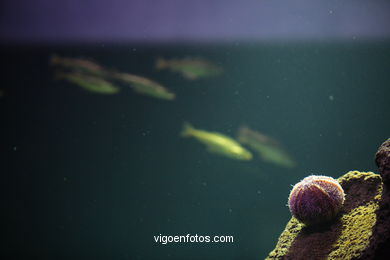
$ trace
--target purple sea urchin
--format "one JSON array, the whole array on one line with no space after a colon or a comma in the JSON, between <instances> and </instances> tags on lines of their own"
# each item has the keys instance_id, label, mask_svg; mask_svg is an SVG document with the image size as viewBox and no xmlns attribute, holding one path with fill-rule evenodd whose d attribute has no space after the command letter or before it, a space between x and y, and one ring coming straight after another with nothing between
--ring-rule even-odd
<instances>
[{"instance_id":1,"label":"purple sea urchin","mask_svg":"<svg viewBox=\"0 0 390 260\"><path fill-rule=\"evenodd\" d=\"M333 219L339 212L343 205L345 196L342 188L338 182L331 177L311 175L305 178L294 186L290 194L288 204L291 214L300 221L308 225L322 223Z\"/></svg>"}]
</instances>

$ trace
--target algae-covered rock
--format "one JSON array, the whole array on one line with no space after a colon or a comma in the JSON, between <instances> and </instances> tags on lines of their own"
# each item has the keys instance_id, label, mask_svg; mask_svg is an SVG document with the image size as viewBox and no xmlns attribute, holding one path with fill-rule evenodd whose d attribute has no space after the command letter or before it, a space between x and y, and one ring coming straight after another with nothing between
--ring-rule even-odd
<instances>
[{"instance_id":1,"label":"algae-covered rock","mask_svg":"<svg viewBox=\"0 0 390 260\"><path fill-rule=\"evenodd\" d=\"M379 169L384 185L382 196L382 200L380 202L380 206L377 212L377 222L374 229L372 238L370 242L370 246L364 252L361 259L390 259L390 138L380 146L376 155L375 161Z\"/></svg>"},{"instance_id":2,"label":"algae-covered rock","mask_svg":"<svg viewBox=\"0 0 390 260\"><path fill-rule=\"evenodd\" d=\"M331 222L313 226L307 226L293 217L288 223L285 229L281 235L275 248L266 259L346 259L390 259L390 181L390 139L388 139L379 149L376 155L376 162L379 168L381 175L370 172L351 171L340 177L338 181L344 190L346 195L345 202L342 210L337 218Z\"/></svg>"},{"instance_id":3,"label":"algae-covered rock","mask_svg":"<svg viewBox=\"0 0 390 260\"><path fill-rule=\"evenodd\" d=\"M380 146L376 154L376 156L375 161L378 167L382 177L384 183L385 183L390 186L390 138L389 138Z\"/></svg>"},{"instance_id":4,"label":"algae-covered rock","mask_svg":"<svg viewBox=\"0 0 390 260\"><path fill-rule=\"evenodd\" d=\"M379 202L381 198L382 188L382 184L380 175L370 172L365 172L351 171L344 175L338 179L346 194L346 199L340 217L333 222L315 226L306 226L294 218L290 220L281 236L275 249L269 255L267 259L352 259L358 257L369 244L369 240L372 234L372 230L376 222L376 216L375 212L379 207Z\"/></svg>"}]
</instances>

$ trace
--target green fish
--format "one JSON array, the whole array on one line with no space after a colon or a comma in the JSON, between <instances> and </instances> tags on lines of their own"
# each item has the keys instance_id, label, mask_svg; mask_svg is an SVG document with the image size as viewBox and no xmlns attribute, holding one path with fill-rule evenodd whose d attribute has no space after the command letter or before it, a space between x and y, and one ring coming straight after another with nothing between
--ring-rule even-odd
<instances>
[{"instance_id":1,"label":"green fish","mask_svg":"<svg viewBox=\"0 0 390 260\"><path fill-rule=\"evenodd\" d=\"M60 72L56 74L56 78L59 79L63 79L68 81L79 86L88 91L91 92L102 94L115 94L119 92L119 88L107 81L98 77L83 74L75 72L76 73L64 73Z\"/></svg>"},{"instance_id":2,"label":"green fish","mask_svg":"<svg viewBox=\"0 0 390 260\"><path fill-rule=\"evenodd\" d=\"M215 132L210 132L196 129L188 123L185 123L181 134L182 137L192 137L196 139L202 143L207 146L207 150L212 153L218 154L232 159L241 160L251 160L252 156L251 152L247 150L231 137Z\"/></svg>"},{"instance_id":3,"label":"green fish","mask_svg":"<svg viewBox=\"0 0 390 260\"><path fill-rule=\"evenodd\" d=\"M175 94L169 91L169 90L158 83L146 78L139 76L126 73L112 73L111 75L113 78L122 82L130 84L130 87L137 93L146 95L161 99L167 100L171 100L175 99Z\"/></svg>"},{"instance_id":4,"label":"green fish","mask_svg":"<svg viewBox=\"0 0 390 260\"><path fill-rule=\"evenodd\" d=\"M161 58L159 58L156 63L156 68L161 70L162 69L168 69L174 72L180 73L183 77L190 80L194 80L202 78L206 78L215 76L219 75L223 73L223 69L204 59L199 58L195 58L173 59L169 60Z\"/></svg>"},{"instance_id":5,"label":"green fish","mask_svg":"<svg viewBox=\"0 0 390 260\"><path fill-rule=\"evenodd\" d=\"M295 167L296 163L287 152L283 149L279 143L271 138L264 135L249 128L244 126L239 129L238 136L238 140L240 143L248 146L257 152L263 160L272 163L285 167L290 168Z\"/></svg>"}]
</instances>

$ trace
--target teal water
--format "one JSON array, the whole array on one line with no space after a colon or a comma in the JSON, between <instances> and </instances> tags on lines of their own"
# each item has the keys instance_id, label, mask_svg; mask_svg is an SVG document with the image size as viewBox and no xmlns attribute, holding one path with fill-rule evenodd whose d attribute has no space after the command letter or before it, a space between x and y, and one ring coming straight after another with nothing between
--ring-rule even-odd
<instances>
[{"instance_id":1,"label":"teal water","mask_svg":"<svg viewBox=\"0 0 390 260\"><path fill-rule=\"evenodd\" d=\"M166 45L140 45L20 48L4 48L2 52L4 66L3 81L4 96L0 100L3 123L2 147L4 151L3 192L7 241L1 254L47 259L262 259L271 251L290 216L286 203L291 186L309 174L320 174L338 177L350 170L377 171L373 159L378 146L389 137L390 87L390 48L388 43L306 43L195 45L172 46ZM119 95L107 96L90 93L66 82L54 80L48 60L52 53L73 57L91 58L107 67L147 77L159 82L177 94L176 101L165 101L139 95L124 87ZM280 141L298 162L297 167L290 169L265 162L257 157L246 163L209 153L198 141L180 138L181 126L187 121L202 129L219 132L235 137L240 126L245 124ZM190 81L168 71L159 71L154 68L155 59L160 58L204 57L222 66L225 72L221 77ZM235 242L230 244L172 243L165 245L155 243L153 237L159 235L233 235Z\"/></svg>"}]
</instances>

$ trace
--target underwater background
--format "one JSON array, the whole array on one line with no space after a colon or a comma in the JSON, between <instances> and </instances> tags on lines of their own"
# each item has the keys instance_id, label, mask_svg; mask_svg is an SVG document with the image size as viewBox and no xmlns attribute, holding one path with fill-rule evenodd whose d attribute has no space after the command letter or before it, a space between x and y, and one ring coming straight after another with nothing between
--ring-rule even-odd
<instances>
[{"instance_id":1,"label":"underwater background","mask_svg":"<svg viewBox=\"0 0 390 260\"><path fill-rule=\"evenodd\" d=\"M377 147L389 136L390 122L390 46L388 41L348 41L330 42L316 41L286 42L269 42L171 45L167 44L94 44L78 46L7 47L0 50L3 64L0 105L2 116L2 162L3 232L2 255L39 259L263 259L271 251L290 216L286 203L292 185L309 174L322 174L337 178L350 170L377 171L373 160ZM70 83L55 79L49 60L53 53L66 57L88 57L108 68L132 73L153 79L176 93L176 99L169 101L140 95L124 87L118 95L102 95L88 92ZM267 162L255 155L251 161L240 161L210 153L197 141L180 137L184 122L191 122L195 127L236 137L240 126L247 125L281 142L297 163L296 167L289 168ZM224 73L217 77L190 81L174 73L156 70L154 64L159 57L180 58L189 56L205 58L224 68ZM152 237L160 235L233 235L235 243L156 243Z\"/></svg>"},{"instance_id":2,"label":"underwater background","mask_svg":"<svg viewBox=\"0 0 390 260\"><path fill-rule=\"evenodd\" d=\"M231 0L161 0L69 0L65 1L45 0L24 1L2 0L0 4L0 109L1 195L2 241L0 245L0 259L264 259L273 248L291 216L286 204L292 185L311 174L339 177L351 170L378 172L373 159L378 146L390 136L390 1L340 0L317 1L249 0L242 2ZM233 236L233 243L163 243L154 241L157 236L187 236Z\"/></svg>"}]
</instances>

